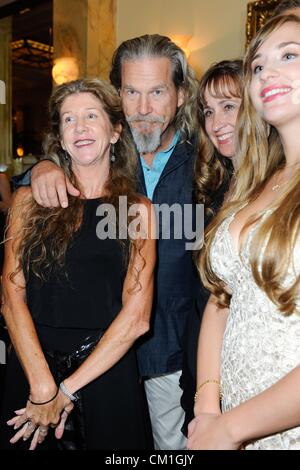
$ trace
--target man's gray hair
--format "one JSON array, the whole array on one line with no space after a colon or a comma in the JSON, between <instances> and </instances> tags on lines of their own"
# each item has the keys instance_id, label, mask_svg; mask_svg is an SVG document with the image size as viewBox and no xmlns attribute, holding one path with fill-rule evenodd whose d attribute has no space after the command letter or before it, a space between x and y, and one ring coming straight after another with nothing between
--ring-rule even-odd
<instances>
[{"instance_id":1,"label":"man's gray hair","mask_svg":"<svg viewBox=\"0 0 300 470\"><path fill-rule=\"evenodd\" d=\"M117 90L121 89L122 63L128 60L137 60L146 57L166 57L171 61L172 67L172 78L176 89L182 88L184 92L184 103L178 108L174 122L174 126L180 133L182 138L186 140L190 139L198 131L197 108L197 100L198 82L192 69L187 62L186 57L182 49L172 42L170 38L156 34L151 35L145 35L124 41L116 50L112 60L112 66L110 74L110 80Z\"/></svg>"}]
</instances>

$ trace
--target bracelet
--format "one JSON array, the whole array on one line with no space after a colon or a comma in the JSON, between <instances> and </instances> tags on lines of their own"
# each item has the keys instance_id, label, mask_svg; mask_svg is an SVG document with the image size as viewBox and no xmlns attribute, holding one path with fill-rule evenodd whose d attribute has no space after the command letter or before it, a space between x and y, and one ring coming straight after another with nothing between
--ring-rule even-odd
<instances>
[{"instance_id":1,"label":"bracelet","mask_svg":"<svg viewBox=\"0 0 300 470\"><path fill-rule=\"evenodd\" d=\"M59 388L57 388L57 390L54 396L50 399L44 402L35 402L31 400L30 395L29 395L28 399L31 404L36 405L44 405L49 403L54 400L57 396L59 391Z\"/></svg>"},{"instance_id":2,"label":"bracelet","mask_svg":"<svg viewBox=\"0 0 300 470\"><path fill-rule=\"evenodd\" d=\"M200 385L197 389L197 390L194 396L194 403L198 399L199 393L202 388L203 387L208 384L211 383L217 384L219 387L219 391L220 401L222 398L222 392L221 388L220 381L215 379L208 379L201 383Z\"/></svg>"},{"instance_id":3,"label":"bracelet","mask_svg":"<svg viewBox=\"0 0 300 470\"><path fill-rule=\"evenodd\" d=\"M63 381L62 381L59 386L59 388L65 396L66 395L72 402L76 402L79 398L77 394L73 394L68 390Z\"/></svg>"}]
</instances>

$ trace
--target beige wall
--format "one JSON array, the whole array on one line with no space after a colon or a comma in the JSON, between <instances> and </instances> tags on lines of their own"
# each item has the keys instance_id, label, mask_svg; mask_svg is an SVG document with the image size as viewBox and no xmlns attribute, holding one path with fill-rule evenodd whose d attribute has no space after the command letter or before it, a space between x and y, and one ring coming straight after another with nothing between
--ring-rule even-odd
<instances>
[{"instance_id":1,"label":"beige wall","mask_svg":"<svg viewBox=\"0 0 300 470\"><path fill-rule=\"evenodd\" d=\"M190 50L189 62L196 69L198 76L205 71L212 62L234 58L242 55L244 51L245 39L245 29L247 6L248 0L118 0L117 7L117 45L129 38L148 33L156 33L170 35L179 34L184 35L186 39L190 36L187 46Z\"/></svg>"}]
</instances>

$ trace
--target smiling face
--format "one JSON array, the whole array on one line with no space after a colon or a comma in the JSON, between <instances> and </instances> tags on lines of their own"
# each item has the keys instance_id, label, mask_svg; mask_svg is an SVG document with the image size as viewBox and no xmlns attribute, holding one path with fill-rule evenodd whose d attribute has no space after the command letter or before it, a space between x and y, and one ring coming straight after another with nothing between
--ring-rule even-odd
<instances>
[{"instance_id":1,"label":"smiling face","mask_svg":"<svg viewBox=\"0 0 300 470\"><path fill-rule=\"evenodd\" d=\"M93 93L85 92L70 94L64 101L60 110L60 122L61 144L63 149L67 151L71 158L73 166L89 166L94 165L106 159L109 163L109 153L110 145L118 140L119 132L113 130L108 115L104 110L100 101Z\"/></svg>"},{"instance_id":2,"label":"smiling face","mask_svg":"<svg viewBox=\"0 0 300 470\"><path fill-rule=\"evenodd\" d=\"M235 153L235 147L234 143L235 137L235 130L237 117L241 102L241 98L233 96L226 90L224 90L224 97L218 97L213 94L211 89L206 88L204 95L205 101L204 111L205 121L205 129L210 139L220 154L226 157L232 158Z\"/></svg>"},{"instance_id":3,"label":"smiling face","mask_svg":"<svg viewBox=\"0 0 300 470\"><path fill-rule=\"evenodd\" d=\"M183 102L183 94L182 90L177 90L172 79L172 65L169 59L164 57L144 57L134 60L125 60L122 66L122 82L120 94L124 111L132 132L133 138L140 153L148 153L156 151L160 146L164 146L168 141L170 134L174 134L172 123L178 108Z\"/></svg>"},{"instance_id":4,"label":"smiling face","mask_svg":"<svg viewBox=\"0 0 300 470\"><path fill-rule=\"evenodd\" d=\"M257 51L251 65L252 76L250 86L250 97L255 108L264 120L278 129L295 120L300 122L300 24L298 23L289 21L270 34Z\"/></svg>"}]
</instances>

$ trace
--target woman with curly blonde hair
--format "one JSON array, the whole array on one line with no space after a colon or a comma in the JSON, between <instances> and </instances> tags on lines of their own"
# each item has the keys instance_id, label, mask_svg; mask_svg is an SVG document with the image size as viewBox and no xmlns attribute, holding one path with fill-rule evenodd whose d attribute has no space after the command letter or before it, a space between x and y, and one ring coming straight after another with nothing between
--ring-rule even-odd
<instances>
[{"instance_id":1,"label":"woman with curly blonde hair","mask_svg":"<svg viewBox=\"0 0 300 470\"><path fill-rule=\"evenodd\" d=\"M275 17L269 21L252 42L245 59L245 87L239 123L236 179L228 201L213 221L206 235L205 244L198 267L204 284L212 293L205 311L199 338L197 388L195 399L195 418L190 425L188 447L194 449L237 449L243 446L247 449L300 449L300 351L299 347L300 325L300 166L299 143L300 114L299 101L300 53L299 37L300 31L300 19L292 15ZM221 396L222 414L220 409Z\"/></svg>"},{"instance_id":2,"label":"woman with curly blonde hair","mask_svg":"<svg viewBox=\"0 0 300 470\"><path fill-rule=\"evenodd\" d=\"M143 449L152 445L147 432L148 422L143 403L143 393L139 379L133 343L148 330L152 301L155 242L151 228L152 212L150 201L136 193L134 177L134 149L127 131L119 96L113 87L97 79L83 79L62 85L55 90L50 101L51 128L45 141L45 154L58 159L65 174L80 191L81 196L71 198L68 208L43 208L34 201L30 188L22 188L16 192L11 212L7 237L3 281L4 300L2 310L14 348L9 358L1 421L0 448L35 449L38 443L44 449ZM130 227L136 210L139 215L139 229ZM119 210L120 197L126 198L125 217ZM116 218L106 216L110 211L117 214Z\"/></svg>"}]
</instances>

